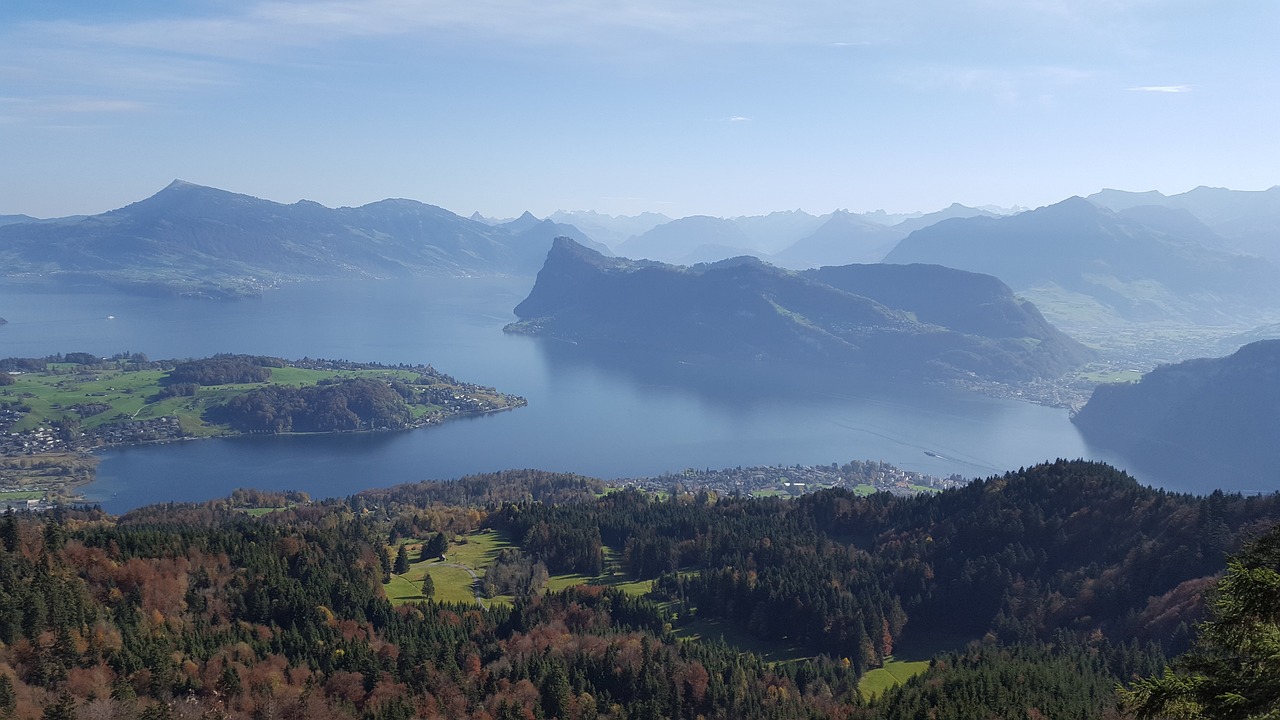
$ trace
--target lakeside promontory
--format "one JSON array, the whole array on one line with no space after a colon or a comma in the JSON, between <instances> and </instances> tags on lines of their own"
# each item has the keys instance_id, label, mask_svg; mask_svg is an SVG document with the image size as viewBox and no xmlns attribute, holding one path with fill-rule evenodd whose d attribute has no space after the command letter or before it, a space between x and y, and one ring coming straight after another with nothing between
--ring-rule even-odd
<instances>
[{"instance_id":1,"label":"lakeside promontory","mask_svg":"<svg viewBox=\"0 0 1280 720\"><path fill-rule=\"evenodd\" d=\"M456 379L428 365L390 365L311 359L288 361L279 358L247 355L219 355L204 359L151 361L143 354L122 354L103 359L88 353L70 353L40 358L0 358L0 492L47 491L81 484L91 479L93 464L84 454L95 448L206 437L261 434L351 432L409 429L439 423L450 418L505 410L527 404L523 398Z\"/></svg>"},{"instance_id":2,"label":"lakeside promontory","mask_svg":"<svg viewBox=\"0 0 1280 720\"><path fill-rule=\"evenodd\" d=\"M507 326L507 332L543 335L591 347L617 347L732 363L782 363L792 366L837 368L866 377L951 382L1021 382L1058 377L1092 359L1092 352L1045 321L1036 308L994 277L929 265L851 265L794 273L748 257L686 267L604 256L565 237L557 239L528 297L514 309L520 321Z\"/></svg>"}]
</instances>

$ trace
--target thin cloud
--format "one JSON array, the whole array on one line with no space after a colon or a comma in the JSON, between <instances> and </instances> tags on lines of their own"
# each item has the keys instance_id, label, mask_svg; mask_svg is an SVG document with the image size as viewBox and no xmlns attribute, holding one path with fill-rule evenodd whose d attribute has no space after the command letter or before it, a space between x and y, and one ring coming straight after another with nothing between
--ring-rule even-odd
<instances>
[{"instance_id":1,"label":"thin cloud","mask_svg":"<svg viewBox=\"0 0 1280 720\"><path fill-rule=\"evenodd\" d=\"M48 102L43 109L50 112L83 113L104 113L137 112L149 108L148 104L131 100L102 98L70 98Z\"/></svg>"},{"instance_id":2,"label":"thin cloud","mask_svg":"<svg viewBox=\"0 0 1280 720\"><path fill-rule=\"evenodd\" d=\"M49 129L83 129L88 126L74 122L70 123L64 122L73 117L80 118L87 116L142 112L150 108L150 104L130 99L81 96L21 97L0 97L0 109L3 113L2 121L7 124L33 123Z\"/></svg>"},{"instance_id":3,"label":"thin cloud","mask_svg":"<svg viewBox=\"0 0 1280 720\"><path fill-rule=\"evenodd\" d=\"M727 121L733 123L748 122L752 120L752 118L743 116L735 116L737 115L727 118Z\"/></svg>"},{"instance_id":4,"label":"thin cloud","mask_svg":"<svg viewBox=\"0 0 1280 720\"><path fill-rule=\"evenodd\" d=\"M1128 88L1131 91L1139 92L1158 93L1173 94L1190 92L1193 86L1187 85L1158 85L1156 86L1140 86Z\"/></svg>"},{"instance_id":5,"label":"thin cloud","mask_svg":"<svg viewBox=\"0 0 1280 720\"><path fill-rule=\"evenodd\" d=\"M599 34L625 33L717 42L777 42L795 38L797 29L817 27L812 14L787 13L766 2L735 3L723 0L695 3L668 0L601 3L590 0L557 0L534 4L512 0L322 0L317 2L277 1L255 3L239 13L200 17L174 17L99 24L73 21L29 23L24 32L59 40L167 52L253 60L279 47L314 46L347 38L404 36L433 31L462 31L526 42L588 42Z\"/></svg>"}]
</instances>

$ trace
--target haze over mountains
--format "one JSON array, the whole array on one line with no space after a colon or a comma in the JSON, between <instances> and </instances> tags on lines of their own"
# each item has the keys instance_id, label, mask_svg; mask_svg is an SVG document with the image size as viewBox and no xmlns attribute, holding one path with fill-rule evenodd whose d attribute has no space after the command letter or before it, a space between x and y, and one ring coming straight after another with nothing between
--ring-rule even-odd
<instances>
[{"instance_id":1,"label":"haze over mountains","mask_svg":"<svg viewBox=\"0 0 1280 720\"><path fill-rule=\"evenodd\" d=\"M562 211L545 220L527 212L515 219L463 218L447 210L411 200L386 200L355 208L328 208L306 200L288 205L177 181L154 196L102 215L39 220L20 215L0 217L0 260L5 275L33 281L92 282L139 290L218 296L253 294L285 282L335 278L433 275L534 275L556 236L570 237L603 253L689 265L749 255L794 270L875 262L936 264L993 275L1034 302L1054 323L1075 332L1138 324L1213 325L1246 329L1280 320L1280 271L1264 258L1280 256L1276 229L1280 213L1280 188L1255 193L1205 188L1174 196L1109 190L1021 213L955 204L938 212L900 215L838 211L819 216L797 210L734 218L695 216L676 219L653 213L629 217Z\"/></svg>"},{"instance_id":2,"label":"haze over mountains","mask_svg":"<svg viewBox=\"0 0 1280 720\"><path fill-rule=\"evenodd\" d=\"M1205 324L1223 324L1266 317L1280 305L1280 270L1265 260L1224 250L1219 236L1185 212L1156 206L1139 206L1115 212L1078 197L1014 216L947 220L911 233L884 258L889 263L933 263L994 275L1037 302L1054 321L1072 324L1108 324L1116 322L1172 321Z\"/></svg>"},{"instance_id":3,"label":"haze over mountains","mask_svg":"<svg viewBox=\"0 0 1280 720\"><path fill-rule=\"evenodd\" d=\"M879 262L894 245L913 230L953 217L997 216L995 212L955 204L943 210L929 214L891 215L882 212L857 214L841 209L818 217L800 210L730 218L691 216L666 222L611 246L622 256L680 264L708 262L744 255L765 259L774 264L794 269L843 264Z\"/></svg>"},{"instance_id":4,"label":"haze over mountains","mask_svg":"<svg viewBox=\"0 0 1280 720\"><path fill-rule=\"evenodd\" d=\"M795 273L746 257L690 267L606 257L567 238L558 238L530 294L514 311L521 321L508 327L508 331L544 335L589 346L618 346L688 358L712 358L742 362L780 362L842 367L871 376L954 380L968 377L1007 382L1057 376L1091 358L1091 352L1049 325L1030 303L1017 300L1006 286L994 278L935 266L850 266Z\"/></svg>"},{"instance_id":5,"label":"haze over mountains","mask_svg":"<svg viewBox=\"0 0 1280 720\"><path fill-rule=\"evenodd\" d=\"M1264 257L1280 263L1280 185L1264 191L1239 191L1201 186L1185 193L1166 196L1156 191L1142 192L1128 192L1108 189L1092 195L1088 199L1097 205L1118 211L1146 206L1155 206L1186 211L1214 232L1221 247Z\"/></svg>"},{"instance_id":6,"label":"haze over mountains","mask_svg":"<svg viewBox=\"0 0 1280 720\"><path fill-rule=\"evenodd\" d=\"M0 227L0 259L9 275L94 281L127 287L216 296L254 293L282 282L345 277L388 277L421 274L532 274L540 265L554 237L566 235L590 242L578 229L530 216L496 227L464 219L444 209L410 200L390 199L355 208L331 209L307 200L288 205L177 181L154 196L120 209L90 217L10 224Z\"/></svg>"}]
</instances>

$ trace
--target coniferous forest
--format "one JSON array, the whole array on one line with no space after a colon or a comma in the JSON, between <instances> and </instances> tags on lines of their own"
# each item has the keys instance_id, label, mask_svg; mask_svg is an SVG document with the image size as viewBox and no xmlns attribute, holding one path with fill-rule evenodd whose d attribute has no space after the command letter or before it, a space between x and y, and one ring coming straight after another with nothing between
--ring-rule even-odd
<instances>
[{"instance_id":1,"label":"coniferous forest","mask_svg":"<svg viewBox=\"0 0 1280 720\"><path fill-rule=\"evenodd\" d=\"M1118 684L1141 688L1177 655L1176 671L1230 686L1212 667L1225 656L1205 645L1219 636L1196 630L1225 611L1204 601L1234 556L1254 559L1232 569L1276 572L1274 558L1255 549L1280 519L1280 497L1188 496L1147 488L1105 464L1059 461L981 480L959 490L908 498L825 490L791 500L724 497L705 492L653 496L573 475L518 471L370 491L339 501L280 497L276 512L248 513L241 505L273 500L258 492L198 505L156 505L113 518L95 509L61 510L44 516L8 513L0 522L0 716L22 718L856 718L1094 718L1160 715L1131 699L1122 707ZM597 584L515 594L510 603L391 602L384 583L396 544L415 538L433 553L452 538L483 528L498 532L551 573L597 574L611 562L630 580L653 579L652 592L640 596ZM875 696L859 692L859 677L885 663L898 643L952 639L921 675ZM690 622L715 622L762 643L798 647L800 659L772 661L717 640L690 642L680 632ZM1251 692L1267 701L1264 672Z\"/></svg>"}]
</instances>

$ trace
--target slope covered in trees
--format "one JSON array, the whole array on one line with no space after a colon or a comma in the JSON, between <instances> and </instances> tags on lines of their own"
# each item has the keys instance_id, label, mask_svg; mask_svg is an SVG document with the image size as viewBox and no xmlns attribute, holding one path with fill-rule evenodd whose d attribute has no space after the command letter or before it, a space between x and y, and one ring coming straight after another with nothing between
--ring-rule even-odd
<instances>
[{"instance_id":1,"label":"slope covered in trees","mask_svg":"<svg viewBox=\"0 0 1280 720\"><path fill-rule=\"evenodd\" d=\"M1196 359L1154 369L1136 383L1100 385L1073 420L1090 443L1120 451L1133 458L1155 457L1171 464L1191 464L1216 470L1216 485L1247 490L1276 490L1275 473L1280 457L1280 353L1280 340L1263 340L1246 345L1228 357Z\"/></svg>"},{"instance_id":2,"label":"slope covered in trees","mask_svg":"<svg viewBox=\"0 0 1280 720\"><path fill-rule=\"evenodd\" d=\"M1061 461L996 477L934 496L902 499L825 490L791 501L678 494L660 501L633 490L605 492L599 480L525 470L371 491L344 500L300 504L255 517L237 508L245 500L147 507L116 519L94 511L67 511L46 517L7 515L0 522L0 710L25 719L68 710L95 717L370 718L906 718L937 711L939 717L1102 717L1115 712L1114 684L1160 672L1164 649L1186 646L1185 625L1202 616L1201 593L1230 553L1280 518L1280 499L1223 495L1192 497L1151 490L1103 464ZM430 541L483 527L497 529L552 573L616 561L631 577L657 577L657 594L640 599L615 588L586 586L479 607L426 601L392 605L383 589L385 567L405 536ZM860 697L859 674L881 663L902 637L946 631L972 637L969 647L937 658L923 676L872 701ZM776 666L718 642L685 642L677 634L690 619L715 620L766 640L802 644L812 657Z\"/></svg>"},{"instance_id":3,"label":"slope covered in trees","mask_svg":"<svg viewBox=\"0 0 1280 720\"><path fill-rule=\"evenodd\" d=\"M1146 678L1122 693L1124 704L1142 718L1180 717L1190 720L1268 720L1280 716L1280 526L1253 542L1229 562L1226 574L1217 582L1211 597L1209 617L1200 626L1193 650L1178 658L1162 676Z\"/></svg>"}]
</instances>

